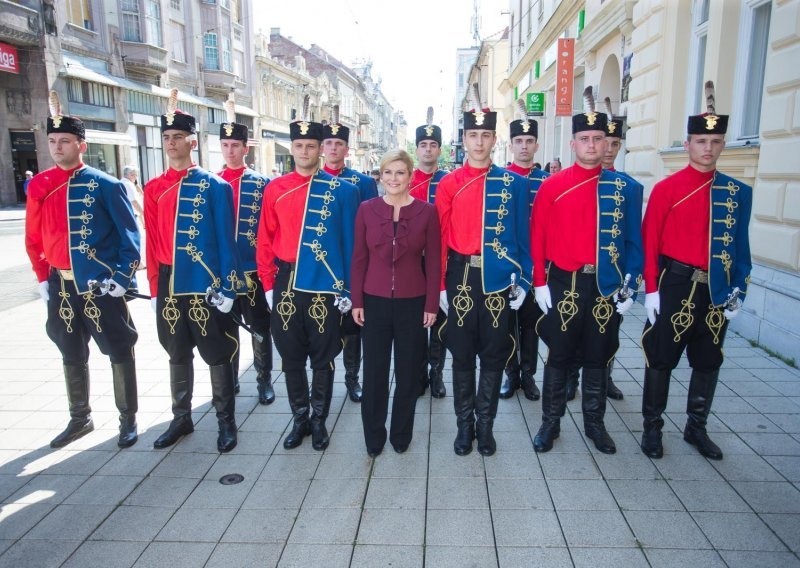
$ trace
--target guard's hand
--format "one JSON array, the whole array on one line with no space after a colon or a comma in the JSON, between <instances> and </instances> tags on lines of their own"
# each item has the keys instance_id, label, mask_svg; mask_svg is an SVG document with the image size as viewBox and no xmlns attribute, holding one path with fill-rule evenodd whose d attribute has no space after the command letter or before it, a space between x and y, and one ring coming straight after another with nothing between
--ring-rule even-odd
<instances>
[{"instance_id":1,"label":"guard's hand","mask_svg":"<svg viewBox=\"0 0 800 568\"><path fill-rule=\"evenodd\" d=\"M725 309L723 312L725 318L729 321L733 320L734 318L738 316L740 310L741 309L738 308L734 309Z\"/></svg>"},{"instance_id":2,"label":"guard's hand","mask_svg":"<svg viewBox=\"0 0 800 568\"><path fill-rule=\"evenodd\" d=\"M633 298L628 298L622 301L619 301L618 295L615 294L616 310L618 314L623 315L630 309L633 304Z\"/></svg>"},{"instance_id":3,"label":"guard's hand","mask_svg":"<svg viewBox=\"0 0 800 568\"><path fill-rule=\"evenodd\" d=\"M216 306L218 310L224 313L229 313L234 305L234 299L223 296L222 297L221 303Z\"/></svg>"},{"instance_id":4,"label":"guard's hand","mask_svg":"<svg viewBox=\"0 0 800 568\"><path fill-rule=\"evenodd\" d=\"M429 328L433 326L436 320L437 314L435 313L424 312L423 317L423 328Z\"/></svg>"},{"instance_id":5,"label":"guard's hand","mask_svg":"<svg viewBox=\"0 0 800 568\"><path fill-rule=\"evenodd\" d=\"M49 281L43 281L38 284L38 291L42 300L46 305L49 301Z\"/></svg>"},{"instance_id":6,"label":"guard's hand","mask_svg":"<svg viewBox=\"0 0 800 568\"><path fill-rule=\"evenodd\" d=\"M351 311L352 305L352 301L348 297L344 296L337 296L334 302L334 307L337 307L342 315L346 314Z\"/></svg>"},{"instance_id":7,"label":"guard's hand","mask_svg":"<svg viewBox=\"0 0 800 568\"><path fill-rule=\"evenodd\" d=\"M441 310L447 315L449 306L447 294L446 290L442 290L440 293L439 305Z\"/></svg>"},{"instance_id":8,"label":"guard's hand","mask_svg":"<svg viewBox=\"0 0 800 568\"><path fill-rule=\"evenodd\" d=\"M360 326L364 325L364 308L352 308L352 316L356 324Z\"/></svg>"},{"instance_id":9,"label":"guard's hand","mask_svg":"<svg viewBox=\"0 0 800 568\"><path fill-rule=\"evenodd\" d=\"M660 296L659 292L652 292L645 295L645 308L647 313L647 317L651 325L655 325L656 317L660 312Z\"/></svg>"},{"instance_id":10,"label":"guard's hand","mask_svg":"<svg viewBox=\"0 0 800 568\"><path fill-rule=\"evenodd\" d=\"M548 285L536 287L534 289L535 299L541 310L546 315L548 311L552 306L552 300L550 291Z\"/></svg>"},{"instance_id":11,"label":"guard's hand","mask_svg":"<svg viewBox=\"0 0 800 568\"><path fill-rule=\"evenodd\" d=\"M150 301L151 308L154 313L157 314L157 299L156 297L152 297Z\"/></svg>"},{"instance_id":12,"label":"guard's hand","mask_svg":"<svg viewBox=\"0 0 800 568\"><path fill-rule=\"evenodd\" d=\"M122 297L126 293L127 289L114 281L113 279L107 279L103 281L104 287L104 294L107 290L108 295L112 297Z\"/></svg>"},{"instance_id":13,"label":"guard's hand","mask_svg":"<svg viewBox=\"0 0 800 568\"><path fill-rule=\"evenodd\" d=\"M273 290L269 290L265 292L265 296L267 304L271 312L273 308Z\"/></svg>"},{"instance_id":14,"label":"guard's hand","mask_svg":"<svg viewBox=\"0 0 800 568\"><path fill-rule=\"evenodd\" d=\"M526 292L519 287L517 297L509 302L509 305L512 310L517 310L520 308L526 297Z\"/></svg>"}]
</instances>

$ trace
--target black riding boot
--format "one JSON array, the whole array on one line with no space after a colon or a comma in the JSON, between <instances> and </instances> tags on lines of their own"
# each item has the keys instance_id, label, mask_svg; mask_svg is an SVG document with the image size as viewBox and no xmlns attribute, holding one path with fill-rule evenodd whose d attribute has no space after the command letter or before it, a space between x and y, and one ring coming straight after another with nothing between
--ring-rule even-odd
<instances>
[{"instance_id":1,"label":"black riding boot","mask_svg":"<svg viewBox=\"0 0 800 568\"><path fill-rule=\"evenodd\" d=\"M523 328L520 333L521 386L525 397L529 400L535 401L540 399L541 394L536 384L534 376L537 370L538 356L538 344L539 340L534 328Z\"/></svg>"},{"instance_id":2,"label":"black riding boot","mask_svg":"<svg viewBox=\"0 0 800 568\"><path fill-rule=\"evenodd\" d=\"M493 433L493 423L496 416L503 372L499 370L495 371L481 370L480 375L477 394L475 399L476 433L478 451L481 455L490 456L496 452L496 443Z\"/></svg>"},{"instance_id":3,"label":"black riding boot","mask_svg":"<svg viewBox=\"0 0 800 568\"><path fill-rule=\"evenodd\" d=\"M329 436L325 425L325 421L328 415L332 397L334 374L334 370L314 370L312 375L311 396L311 406L312 410L311 419L311 424L312 446L315 450L321 451L327 448L329 444Z\"/></svg>"},{"instance_id":4,"label":"black riding boot","mask_svg":"<svg viewBox=\"0 0 800 568\"><path fill-rule=\"evenodd\" d=\"M546 452L552 449L554 441L560 434L560 418L564 416L566 408L566 393L567 371L563 369L558 369L545 365L543 374L542 401L543 422L534 439L534 451L539 452Z\"/></svg>"},{"instance_id":5,"label":"black riding boot","mask_svg":"<svg viewBox=\"0 0 800 568\"><path fill-rule=\"evenodd\" d=\"M89 375L88 364L71 365L64 364L64 374L69 404L70 420L65 430L50 442L50 448L61 448L93 431L94 427L90 414L91 410L89 403Z\"/></svg>"},{"instance_id":6,"label":"black riding boot","mask_svg":"<svg viewBox=\"0 0 800 568\"><path fill-rule=\"evenodd\" d=\"M119 363L112 363L112 375L116 407L120 414L120 422L118 442L119 447L124 448L132 446L138 439L136 413L138 409L137 388L135 359Z\"/></svg>"},{"instance_id":7,"label":"black riding boot","mask_svg":"<svg viewBox=\"0 0 800 568\"><path fill-rule=\"evenodd\" d=\"M567 380L565 388L566 390L566 400L571 401L575 399L579 385L580 373L580 366L569 367L567 374Z\"/></svg>"},{"instance_id":8,"label":"black riding boot","mask_svg":"<svg viewBox=\"0 0 800 568\"><path fill-rule=\"evenodd\" d=\"M520 366L516 349L505 369L506 378L500 389L499 398L506 399L510 398L514 395L516 390L521 387Z\"/></svg>"},{"instance_id":9,"label":"black riding boot","mask_svg":"<svg viewBox=\"0 0 800 568\"><path fill-rule=\"evenodd\" d=\"M191 406L194 376L192 363L190 363L185 365L170 365L170 384L172 400L172 408L173 418L166 432L155 441L153 445L156 449L164 448L175 444L182 436L192 433L194 429L191 414Z\"/></svg>"},{"instance_id":10,"label":"black riding boot","mask_svg":"<svg viewBox=\"0 0 800 568\"><path fill-rule=\"evenodd\" d=\"M212 404L216 411L219 431L217 443L218 452L227 453L237 446L237 429L235 413L235 402L234 383L232 373L232 368L230 364L210 366L210 374L212 389Z\"/></svg>"},{"instance_id":11,"label":"black riding boot","mask_svg":"<svg viewBox=\"0 0 800 568\"><path fill-rule=\"evenodd\" d=\"M345 384L350 400L354 402L360 402L362 397L362 389L359 383L359 372L361 361L361 338L359 334L344 336L343 359L345 370Z\"/></svg>"},{"instance_id":12,"label":"black riding boot","mask_svg":"<svg viewBox=\"0 0 800 568\"><path fill-rule=\"evenodd\" d=\"M453 371L453 389L454 407L457 420L458 431L454 443L454 450L457 455L464 456L472 452L472 442L475 437L475 410L476 373L474 369L467 371Z\"/></svg>"},{"instance_id":13,"label":"black riding boot","mask_svg":"<svg viewBox=\"0 0 800 568\"><path fill-rule=\"evenodd\" d=\"M663 457L662 432L664 421L662 416L667 404L671 371L646 368L643 390L642 408L643 422L643 433L640 447L643 453L650 458L658 459Z\"/></svg>"},{"instance_id":14,"label":"black riding boot","mask_svg":"<svg viewBox=\"0 0 800 568\"><path fill-rule=\"evenodd\" d=\"M446 395L446 388L443 382L443 370L446 351L444 346L438 336L438 330L432 333L429 348L429 358L430 370L428 376L431 389L431 395L435 398L444 398Z\"/></svg>"},{"instance_id":15,"label":"black riding boot","mask_svg":"<svg viewBox=\"0 0 800 568\"><path fill-rule=\"evenodd\" d=\"M719 447L709 438L706 429L707 418L710 412L717 383L719 371L703 372L693 370L690 381L687 405L688 418L684 432L684 440L696 447L701 455L714 460L720 460L724 457Z\"/></svg>"},{"instance_id":16,"label":"black riding boot","mask_svg":"<svg viewBox=\"0 0 800 568\"><path fill-rule=\"evenodd\" d=\"M599 451L608 454L614 454L616 450L615 443L606 430L604 423L604 418L606 407L606 392L608 367L600 369L592 368L583 368L583 377L582 408L583 413L584 431L587 437L592 440Z\"/></svg>"},{"instance_id":17,"label":"black riding boot","mask_svg":"<svg viewBox=\"0 0 800 568\"><path fill-rule=\"evenodd\" d=\"M239 371L239 362L240 351L237 349L231 362L232 373L234 384L234 394L240 394Z\"/></svg>"},{"instance_id":18,"label":"black riding boot","mask_svg":"<svg viewBox=\"0 0 800 568\"><path fill-rule=\"evenodd\" d=\"M611 372L613 371L614 363L615 359L612 359L608 366L607 394L607 397L616 400L624 400L624 395L620 389L615 385L612 379Z\"/></svg>"},{"instance_id":19,"label":"black riding boot","mask_svg":"<svg viewBox=\"0 0 800 568\"><path fill-rule=\"evenodd\" d=\"M309 421L309 394L308 379L306 370L299 371L284 371L288 399L294 420L292 430L286 437L283 444L285 449L292 449L301 445L303 438L311 434L311 425Z\"/></svg>"},{"instance_id":20,"label":"black riding boot","mask_svg":"<svg viewBox=\"0 0 800 568\"><path fill-rule=\"evenodd\" d=\"M275 399L275 393L271 382L272 360L272 346L271 339L269 334L265 334L261 343L253 337L252 341L254 357L254 365L257 375L256 377L259 403L263 405L268 405L273 403Z\"/></svg>"}]
</instances>

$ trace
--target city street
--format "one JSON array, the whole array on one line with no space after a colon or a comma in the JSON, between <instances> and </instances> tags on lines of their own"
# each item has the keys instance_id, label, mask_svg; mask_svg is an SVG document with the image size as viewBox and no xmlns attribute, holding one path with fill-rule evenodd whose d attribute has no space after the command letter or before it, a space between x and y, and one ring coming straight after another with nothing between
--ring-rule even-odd
<instances>
[{"instance_id":1,"label":"city street","mask_svg":"<svg viewBox=\"0 0 800 568\"><path fill-rule=\"evenodd\" d=\"M418 399L414 439L407 453L398 456L389 446L373 461L365 452L358 404L348 401L339 369L330 419L331 445L325 452L314 451L308 438L300 448L286 452L281 444L291 422L283 377L275 371L277 401L271 406L258 406L249 346L244 346L242 392L237 398L238 448L223 456L215 451L217 423L211 406L208 372L198 357L194 403L195 432L168 450L152 450L152 443L171 419L167 359L156 338L154 317L147 302L134 300L129 307L140 334L137 350L140 441L128 450L116 448L117 421L108 362L92 344L90 397L96 431L62 450L50 450L48 443L69 420L59 353L44 332L45 312L22 249L21 211L3 210L0 324L0 567L289 566L529 567L534 566L800 566L800 373L731 333L708 430L726 455L719 463L707 460L681 439L689 373L685 362L674 372L665 433L665 458L651 461L639 451L643 357L637 344L645 312L638 304L624 322L614 379L625 394L623 401L609 401L606 423L619 448L617 455L601 455L583 437L579 397L570 404L553 451L536 455L531 444L541 419L541 405L518 396L501 402L495 429L499 449L494 457L456 456L451 448L456 429L452 399ZM221 484L230 473L244 476L240 484ZM450 393L448 356L445 382Z\"/></svg>"}]
</instances>

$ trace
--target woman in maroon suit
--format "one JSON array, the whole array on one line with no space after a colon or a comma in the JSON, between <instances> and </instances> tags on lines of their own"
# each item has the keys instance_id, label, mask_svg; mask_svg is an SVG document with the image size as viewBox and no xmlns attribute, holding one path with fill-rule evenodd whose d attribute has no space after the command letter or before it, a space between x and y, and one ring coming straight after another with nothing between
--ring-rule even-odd
<instances>
[{"instance_id":1,"label":"woman in maroon suit","mask_svg":"<svg viewBox=\"0 0 800 568\"><path fill-rule=\"evenodd\" d=\"M412 438L415 407L419 389L417 377L426 346L425 330L434 324L438 308L441 267L441 237L437 213L434 206L409 196L409 188L414 162L406 151L393 149L384 156L380 165L380 175L385 194L362 203L356 216L354 249L351 268L352 316L357 324L363 326L364 380L361 410L367 451L372 458L381 453L387 437L385 424L388 410L390 357L394 345L395 389L389 439L396 452L401 453L407 450Z\"/></svg>"}]
</instances>

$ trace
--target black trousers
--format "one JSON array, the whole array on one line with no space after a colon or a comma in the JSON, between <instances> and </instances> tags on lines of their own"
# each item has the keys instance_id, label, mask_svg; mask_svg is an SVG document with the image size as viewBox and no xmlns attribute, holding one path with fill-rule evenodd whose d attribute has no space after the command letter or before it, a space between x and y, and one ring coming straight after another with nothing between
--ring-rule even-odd
<instances>
[{"instance_id":1,"label":"black trousers","mask_svg":"<svg viewBox=\"0 0 800 568\"><path fill-rule=\"evenodd\" d=\"M419 387L417 377L418 363L425 351L426 330L423 326L423 317L425 297L394 299L364 294L364 331L363 336L364 358L363 393L361 411L365 440L368 449L383 448L387 435L385 425L388 407L390 374L390 358L394 346L395 388L389 439L393 445L408 445L412 438L415 408Z\"/></svg>"},{"instance_id":2,"label":"black trousers","mask_svg":"<svg viewBox=\"0 0 800 568\"><path fill-rule=\"evenodd\" d=\"M537 325L539 335L549 348L546 364L557 369L567 369L574 366L582 366L588 369L605 369L619 348L619 327L622 320L611 297L603 297L598 290L595 274L584 274L580 272L567 272L552 264L547 275L553 306Z\"/></svg>"},{"instance_id":3,"label":"black trousers","mask_svg":"<svg viewBox=\"0 0 800 568\"><path fill-rule=\"evenodd\" d=\"M255 331L263 336L263 341L261 345L264 355L264 372L272 372L272 339L270 329L270 312L266 300L263 285L255 272L245 274L248 289L247 294L238 296L233 309L242 316L243 320ZM235 325L235 338L239 341L239 327Z\"/></svg>"},{"instance_id":4,"label":"black trousers","mask_svg":"<svg viewBox=\"0 0 800 568\"><path fill-rule=\"evenodd\" d=\"M511 332L515 337L515 349L508 367L530 370L531 374L535 374L538 366L538 351L539 337L536 330L536 323L543 314L535 300L532 289L526 296L520 308L510 317ZM526 337L531 337L530 341L525 341ZM533 346L532 350L527 346ZM518 344L516 340L520 339Z\"/></svg>"},{"instance_id":5,"label":"black trousers","mask_svg":"<svg viewBox=\"0 0 800 568\"><path fill-rule=\"evenodd\" d=\"M129 313L126 301L123 297L116 298L109 295L98 296L91 292L79 295L74 281L63 278L60 272L52 270L48 278L50 299L47 304L48 315L46 325L46 333L56 345L61 353L64 365L78 365L86 363L89 357L89 339L93 338L103 354L108 355L112 363L120 363L132 360L134 356L134 345L139 337Z\"/></svg>"},{"instance_id":6,"label":"black trousers","mask_svg":"<svg viewBox=\"0 0 800 568\"><path fill-rule=\"evenodd\" d=\"M291 288L293 276L293 266L287 263L279 262L279 268L275 282L273 298L273 312L270 319L271 330L275 345L282 359L282 371L303 371L309 358L312 370L333 370L334 360L342 349L341 330L341 314L334 304L334 296L330 294L322 294L297 291Z\"/></svg>"},{"instance_id":7,"label":"black trousers","mask_svg":"<svg viewBox=\"0 0 800 568\"><path fill-rule=\"evenodd\" d=\"M711 301L709 289L707 283L693 282L689 275L674 272L662 264L662 272L659 280L660 310L653 325L646 319L642 340L647 366L657 370L671 370L676 367L685 348L690 366L695 370L703 372L711 372L719 370L723 362L723 346L728 324L723 314L723 309L714 307Z\"/></svg>"},{"instance_id":8,"label":"black trousers","mask_svg":"<svg viewBox=\"0 0 800 568\"><path fill-rule=\"evenodd\" d=\"M162 265L159 272L159 279L157 303L157 330L159 341L168 354L172 365L184 365L191 364L195 346L206 364L213 366L230 363L238 349L235 325L229 315L221 312L215 307L207 303L203 294L169 296L169 282L172 266Z\"/></svg>"},{"instance_id":9,"label":"black trousers","mask_svg":"<svg viewBox=\"0 0 800 568\"><path fill-rule=\"evenodd\" d=\"M508 304L508 292L504 291L487 295L483 293L481 270L451 256L448 263L445 281L449 306L448 316L443 333L445 344L453 355L453 371L470 371L476 368L475 357L479 357L481 370L502 371L513 353L514 339L510 331L511 311Z\"/></svg>"}]
</instances>

